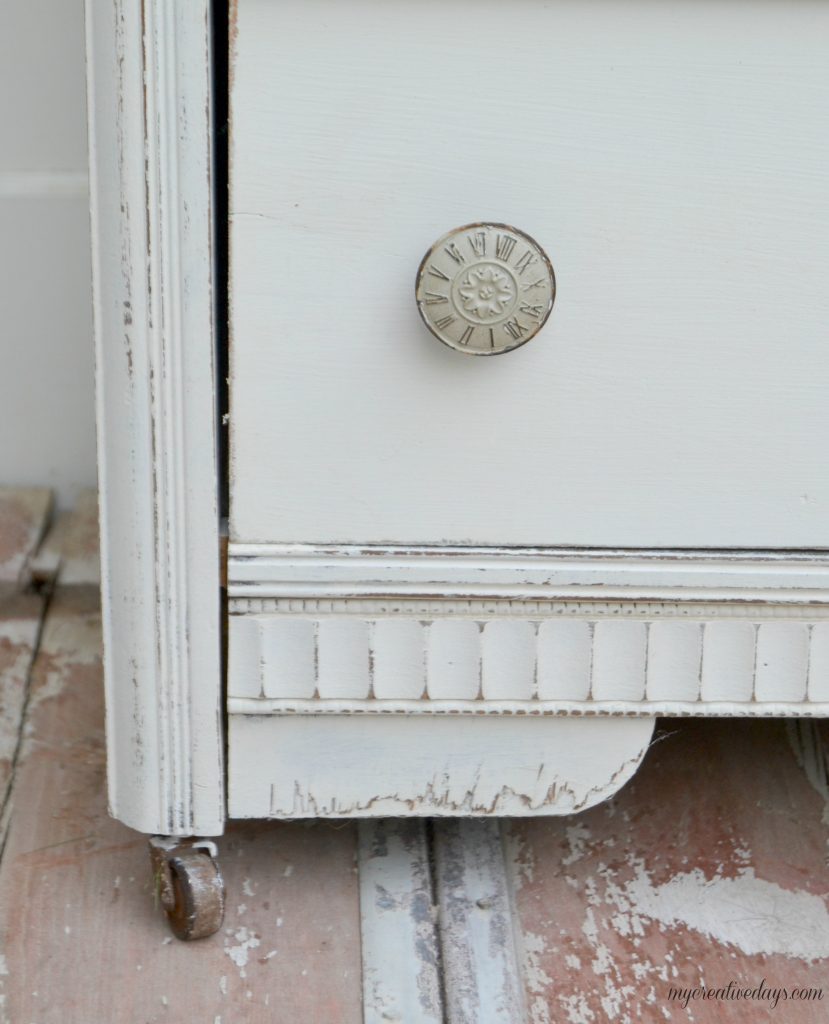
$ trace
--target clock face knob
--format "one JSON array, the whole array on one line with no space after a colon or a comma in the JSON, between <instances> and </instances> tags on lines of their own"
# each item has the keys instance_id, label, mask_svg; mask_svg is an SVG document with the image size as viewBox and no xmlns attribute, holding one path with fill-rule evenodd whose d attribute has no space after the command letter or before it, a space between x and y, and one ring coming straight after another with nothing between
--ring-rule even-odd
<instances>
[{"instance_id":1,"label":"clock face knob","mask_svg":"<svg viewBox=\"0 0 829 1024\"><path fill-rule=\"evenodd\" d=\"M437 240L423 258L417 274L416 299L421 317L433 335L446 345L460 352L475 355L496 355L516 349L535 337L547 320L554 304L556 286L552 264L541 246L527 234L508 225L496 223L477 223L454 229Z\"/></svg>"}]
</instances>

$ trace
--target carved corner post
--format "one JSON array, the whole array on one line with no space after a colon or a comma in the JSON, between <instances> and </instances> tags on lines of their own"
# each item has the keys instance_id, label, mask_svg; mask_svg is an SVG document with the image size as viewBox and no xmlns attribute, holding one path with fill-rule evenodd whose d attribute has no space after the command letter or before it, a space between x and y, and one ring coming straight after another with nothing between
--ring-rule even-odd
<instances>
[{"instance_id":1,"label":"carved corner post","mask_svg":"<svg viewBox=\"0 0 829 1024\"><path fill-rule=\"evenodd\" d=\"M175 836L220 834L225 821L221 668L219 555L215 400L210 128L210 25L208 0L118 0L108 5L86 0L99 468L101 516L109 793L111 814L139 831Z\"/></svg>"}]
</instances>

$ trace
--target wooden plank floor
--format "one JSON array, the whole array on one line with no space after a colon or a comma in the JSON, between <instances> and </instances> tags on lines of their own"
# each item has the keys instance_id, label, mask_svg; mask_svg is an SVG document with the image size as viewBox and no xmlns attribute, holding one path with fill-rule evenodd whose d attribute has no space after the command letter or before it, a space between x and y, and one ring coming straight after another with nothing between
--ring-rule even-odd
<instances>
[{"instance_id":1,"label":"wooden plank floor","mask_svg":"<svg viewBox=\"0 0 829 1024\"><path fill-rule=\"evenodd\" d=\"M92 501L85 497L73 518L60 517L35 557L49 507L41 496L5 548L8 586L0 597L0 780L6 792L5 839L0 871L0 1024L248 1024L358 1023L579 1024L673 1021L823 1022L829 1019L829 793L822 723L665 721L638 775L613 800L579 816L498 823L474 822L232 825L218 844L228 892L226 923L219 935L190 945L173 941L153 897L146 839L109 818L106 811L100 623ZM701 987L723 987L823 988L821 1001L702 999Z\"/></svg>"},{"instance_id":2,"label":"wooden plank floor","mask_svg":"<svg viewBox=\"0 0 829 1024\"><path fill-rule=\"evenodd\" d=\"M16 591L24 588L28 581L28 567L47 526L53 498L48 489L41 488L19 489L0 487L0 592L11 589Z\"/></svg>"},{"instance_id":3,"label":"wooden plank floor","mask_svg":"<svg viewBox=\"0 0 829 1024\"><path fill-rule=\"evenodd\" d=\"M59 559L54 557L55 536L47 541L40 566L64 567L49 607L34 665L22 748L16 765L8 836L0 868L0 1021L4 1024L123 1024L334 1021L355 1024L363 1019L356 825L234 825L217 844L229 894L225 926L218 935L189 946L171 939L163 915L155 908L146 839L107 817L99 597L90 579L88 501L80 507L81 522L58 520L57 532L67 545ZM20 691L36 636L17 609L37 599L23 594L0 626L0 670L4 691ZM15 713L9 714L9 732L14 733ZM16 643L4 645L4 636L13 636Z\"/></svg>"},{"instance_id":4,"label":"wooden plank floor","mask_svg":"<svg viewBox=\"0 0 829 1024\"><path fill-rule=\"evenodd\" d=\"M762 720L666 720L661 723L663 740L653 745L641 770L616 798L573 819L513 821L506 830L508 861L512 872L530 1020L537 1024L690 1020L697 1024L778 1021L788 1024L815 1024L829 1020L829 868L827 864L829 833L825 756L815 723ZM795 999L792 989L822 989L822 998ZM726 989L721 998L704 999L702 989ZM756 993L751 999L736 999L736 989ZM788 990L775 1005L773 990Z\"/></svg>"}]
</instances>

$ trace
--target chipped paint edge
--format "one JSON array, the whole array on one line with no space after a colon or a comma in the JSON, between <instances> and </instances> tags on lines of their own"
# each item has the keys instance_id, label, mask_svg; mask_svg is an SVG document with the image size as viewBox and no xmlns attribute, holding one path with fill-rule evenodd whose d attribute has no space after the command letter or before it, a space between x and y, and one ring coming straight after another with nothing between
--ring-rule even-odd
<instances>
[{"instance_id":1,"label":"chipped paint edge","mask_svg":"<svg viewBox=\"0 0 829 1024\"><path fill-rule=\"evenodd\" d=\"M829 605L829 558L825 551L718 551L563 548L444 547L432 545L298 545L231 542L229 546L228 576L231 605L243 599L365 599L416 598L449 601L487 600L554 600L712 602L726 605L760 602Z\"/></svg>"},{"instance_id":2,"label":"chipped paint edge","mask_svg":"<svg viewBox=\"0 0 829 1024\"><path fill-rule=\"evenodd\" d=\"M276 716L335 716L512 717L711 717L734 718L756 717L767 718L786 717L829 718L829 703L756 702L702 701L585 701L413 700L358 700L314 699L302 700L231 697L228 701L228 711L231 716L258 716L265 718Z\"/></svg>"},{"instance_id":3,"label":"chipped paint edge","mask_svg":"<svg viewBox=\"0 0 829 1024\"><path fill-rule=\"evenodd\" d=\"M634 775L650 746L655 719L642 717L578 719L568 718L421 718L405 715L387 719L384 729L368 731L363 721L352 716L253 717L233 715L229 721L229 805L232 818L269 818L273 819L379 817L485 817L571 814L585 810L615 794Z\"/></svg>"},{"instance_id":4,"label":"chipped paint edge","mask_svg":"<svg viewBox=\"0 0 829 1024\"><path fill-rule=\"evenodd\" d=\"M115 0L110 5L87 0L86 13L96 376L109 790L110 812L129 826L151 834L220 834L225 821L221 681L216 439L214 395L210 122L210 29L208 0L166 5L162 0Z\"/></svg>"}]
</instances>

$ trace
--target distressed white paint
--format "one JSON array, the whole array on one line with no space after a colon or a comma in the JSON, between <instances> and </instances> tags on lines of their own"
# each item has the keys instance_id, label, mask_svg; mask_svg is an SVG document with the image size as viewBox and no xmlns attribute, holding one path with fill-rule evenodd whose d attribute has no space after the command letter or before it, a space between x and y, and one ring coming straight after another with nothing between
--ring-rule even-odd
<instances>
[{"instance_id":1,"label":"distressed white paint","mask_svg":"<svg viewBox=\"0 0 829 1024\"><path fill-rule=\"evenodd\" d=\"M765 4L748 26L732 0L710 12L683 0L667 13L639 0L621 16L609 0L555 0L527 39L549 138L566 141L523 161L525 84L514 76L477 81L478 63L430 62L436 73L423 77L424 56L441 55L464 8L449 6L441 35L397 5L310 0L294 12L263 0L239 0L234 64L232 486L232 599L231 652L230 812L242 816L561 813L592 805L627 779L643 756L652 721L555 719L557 711L644 712L657 705L679 713L819 713L803 695L822 691L806 646L825 616L829 560L816 554L658 551L666 547L824 548L828 487L819 445L829 414L823 392L827 206L822 184L825 69L814 24L829 14L796 0L784 24ZM146 831L217 833L223 827L218 568L214 450L207 6L123 0L104 10L89 0L90 99L111 798L115 815ZM546 339L476 368L422 336L410 290L423 236L484 215L497 192L503 212L550 245L564 287ZM478 55L500 56L503 20L531 11L527 0L502 8L485 0ZM700 701L694 700L691 631L667 629L650 649L653 624L685 616L701 626ZM486 93L486 124L444 95L471 82ZM388 47L361 60L366 17L388 24ZM474 174L434 131L491 154ZM330 605L285 616L278 604L311 600ZM508 124L506 146L491 153L492 121ZM597 14L619 28L596 45ZM422 617L406 601L442 604ZM591 606L617 601L618 620ZM503 547L436 549L447 542ZM579 552L573 545L614 546L618 550Z\"/></svg>"},{"instance_id":2,"label":"distressed white paint","mask_svg":"<svg viewBox=\"0 0 829 1024\"><path fill-rule=\"evenodd\" d=\"M423 696L426 684L425 641L423 626L420 621L399 617L379 619L371 623L371 636L373 656L373 694L375 698L384 699L399 696L409 699L418 699Z\"/></svg>"},{"instance_id":3,"label":"distressed white paint","mask_svg":"<svg viewBox=\"0 0 829 1024\"><path fill-rule=\"evenodd\" d=\"M359 872L361 925L360 934L363 972L363 1024L388 1024L391 1020L407 1024L443 1024L442 1000L428 848L424 826L421 821L380 820L361 821L359 828L358 868Z\"/></svg>"},{"instance_id":4,"label":"distressed white paint","mask_svg":"<svg viewBox=\"0 0 829 1024\"><path fill-rule=\"evenodd\" d=\"M454 820L435 823L434 856L446 998L446 1024L467 1024L472 1021L490 1024L511 1024L526 1020L523 982L518 964L514 931L516 926L512 914L510 882L507 875L499 822Z\"/></svg>"},{"instance_id":5,"label":"distressed white paint","mask_svg":"<svg viewBox=\"0 0 829 1024\"><path fill-rule=\"evenodd\" d=\"M621 886L609 886L606 899L618 912L617 927L634 936L641 928L641 918L657 920L665 928L690 929L721 945L731 945L750 956L779 954L808 961L824 960L829 954L829 911L822 896L804 891L793 891L757 876L751 867L744 868L734 877L708 876L700 869L678 873L659 883L653 881L640 862L635 862L635 878Z\"/></svg>"},{"instance_id":6,"label":"distressed white paint","mask_svg":"<svg viewBox=\"0 0 829 1024\"><path fill-rule=\"evenodd\" d=\"M591 690L593 698L597 700L622 699L637 701L644 698L647 651L647 624L640 621L628 621L613 619L602 619L594 623Z\"/></svg>"},{"instance_id":7,"label":"distressed white paint","mask_svg":"<svg viewBox=\"0 0 829 1024\"><path fill-rule=\"evenodd\" d=\"M312 621L270 620L259 619L258 623L262 645L260 664L263 693L267 698L292 697L313 697L317 686L316 635L315 625Z\"/></svg>"},{"instance_id":8,"label":"distressed white paint","mask_svg":"<svg viewBox=\"0 0 829 1024\"><path fill-rule=\"evenodd\" d=\"M808 691L808 698L812 701L822 701L829 700L829 622L814 623L811 629L809 655Z\"/></svg>"},{"instance_id":9,"label":"distressed white paint","mask_svg":"<svg viewBox=\"0 0 829 1024\"><path fill-rule=\"evenodd\" d=\"M551 619L539 622L537 632L537 696L539 700L587 700L590 694L593 638L593 622L581 619Z\"/></svg>"},{"instance_id":10,"label":"distressed white paint","mask_svg":"<svg viewBox=\"0 0 829 1024\"><path fill-rule=\"evenodd\" d=\"M263 650L266 642L272 653L272 666L268 672L272 677L280 675L281 661L275 655L274 646L262 637L262 619L257 616L244 616L233 622L233 642L228 644L228 678L233 680L234 691L241 697L251 698L264 697L264 680ZM278 634L281 630L279 622L275 620L271 628ZM299 671L298 664L295 671Z\"/></svg>"},{"instance_id":11,"label":"distressed white paint","mask_svg":"<svg viewBox=\"0 0 829 1024\"><path fill-rule=\"evenodd\" d=\"M829 702L810 703L707 701L646 701L636 702L620 700L588 701L486 701L444 700L438 701L416 700L272 700L229 697L228 712L233 715L268 716L305 716L316 717L349 716L367 718L386 718L394 716L427 717L461 717L488 718L513 716L523 718L572 716L578 718L675 716L679 717L770 718L792 717L816 719L829 717Z\"/></svg>"},{"instance_id":12,"label":"distressed white paint","mask_svg":"<svg viewBox=\"0 0 829 1024\"><path fill-rule=\"evenodd\" d=\"M534 697L536 686L536 622L515 619L494 619L483 624L481 650L481 697L486 700L510 699L519 700L530 700Z\"/></svg>"},{"instance_id":13,"label":"distressed white paint","mask_svg":"<svg viewBox=\"0 0 829 1024\"><path fill-rule=\"evenodd\" d=\"M331 617L318 620L315 625L317 636L317 688L321 698L364 698L369 695L370 680L369 627L367 622L355 617Z\"/></svg>"},{"instance_id":14,"label":"distressed white paint","mask_svg":"<svg viewBox=\"0 0 829 1024\"><path fill-rule=\"evenodd\" d=\"M771 700L803 701L806 697L809 657L809 628L806 623L794 621L760 623L758 627L755 674L755 696L758 701Z\"/></svg>"},{"instance_id":15,"label":"distressed white paint","mask_svg":"<svg viewBox=\"0 0 829 1024\"><path fill-rule=\"evenodd\" d=\"M611 795L633 775L647 749L655 722L653 718L558 718L445 716L428 719L407 715L386 718L381 722L357 715L229 715L229 813L231 817L306 818L310 817L477 816L564 814L587 808Z\"/></svg>"},{"instance_id":16,"label":"distressed white paint","mask_svg":"<svg viewBox=\"0 0 829 1024\"><path fill-rule=\"evenodd\" d=\"M481 685L481 626L477 621L458 618L434 619L423 627L426 631L427 693L433 700L474 700L479 696Z\"/></svg>"},{"instance_id":17,"label":"distressed white paint","mask_svg":"<svg viewBox=\"0 0 829 1024\"><path fill-rule=\"evenodd\" d=\"M599 617L580 609L568 618L529 618L520 601L512 614L483 616L485 605L453 614L451 604L439 617L399 602L392 613L364 601L349 614L232 614L229 623L229 694L231 698L274 698L258 707L279 707L279 701L318 697L320 701L374 697L377 701L466 702L496 710L502 702L549 709L580 701L586 710L616 702L633 710L644 701L670 713L674 704L708 714L717 702L744 702L748 712L770 702L796 709L820 701L820 682L826 669L826 618L814 619L815 609L800 609L799 618L763 619L732 617L706 619L617 616L610 604Z\"/></svg>"},{"instance_id":18,"label":"distressed white paint","mask_svg":"<svg viewBox=\"0 0 829 1024\"><path fill-rule=\"evenodd\" d=\"M367 622L368 660L382 671L382 685L371 694L379 700L403 702L424 696L433 702L484 702L488 714L509 702L550 712L567 709L636 711L643 702L651 714L720 714L724 704L744 705L740 714L764 713L763 704L772 702L783 714L815 714L829 663L823 656L829 585L826 559L811 553L578 551L285 545L233 545L230 566L230 657L257 637L240 624L255 615L263 635L275 627L290 632L338 614ZM230 698L247 696L248 681L230 676ZM254 658L267 666L268 656L259 650ZM333 650L328 661L336 663L340 656ZM765 640L758 660L759 637Z\"/></svg>"},{"instance_id":19,"label":"distressed white paint","mask_svg":"<svg viewBox=\"0 0 829 1024\"><path fill-rule=\"evenodd\" d=\"M706 623L704 627L700 693L702 701L751 701L754 691L756 636L756 624L750 621L730 621L721 620Z\"/></svg>"},{"instance_id":20,"label":"distressed white paint","mask_svg":"<svg viewBox=\"0 0 829 1024\"><path fill-rule=\"evenodd\" d=\"M455 599L596 600L731 602L829 603L829 557L815 552L628 550L477 548L423 546L250 544L232 543L229 549L229 596L234 599L394 597Z\"/></svg>"},{"instance_id":21,"label":"distressed white paint","mask_svg":"<svg viewBox=\"0 0 829 1024\"><path fill-rule=\"evenodd\" d=\"M701 668L703 625L698 622L663 620L650 621L648 629L646 696L650 700L675 700L693 701L699 699Z\"/></svg>"},{"instance_id":22,"label":"distressed white paint","mask_svg":"<svg viewBox=\"0 0 829 1024\"><path fill-rule=\"evenodd\" d=\"M804 0L746 6L741 2L575 0L448 3L432 18L413 3L239 0L232 91L232 539L245 541L384 542L797 548L826 546L829 485L823 441L829 432L827 319L829 315L829 196L826 189L829 6ZM519 351L489 359L468 359L435 342L420 322L412 293L418 262L433 240L456 226L493 217L532 233L550 254L559 280L555 309L540 336Z\"/></svg>"},{"instance_id":23,"label":"distressed white paint","mask_svg":"<svg viewBox=\"0 0 829 1024\"><path fill-rule=\"evenodd\" d=\"M224 825L218 536L214 408L208 0L172 5L158 0L119 0L107 5L88 0L89 107L99 455L107 715L109 797L113 814L138 830L176 834L221 832Z\"/></svg>"}]
</instances>

